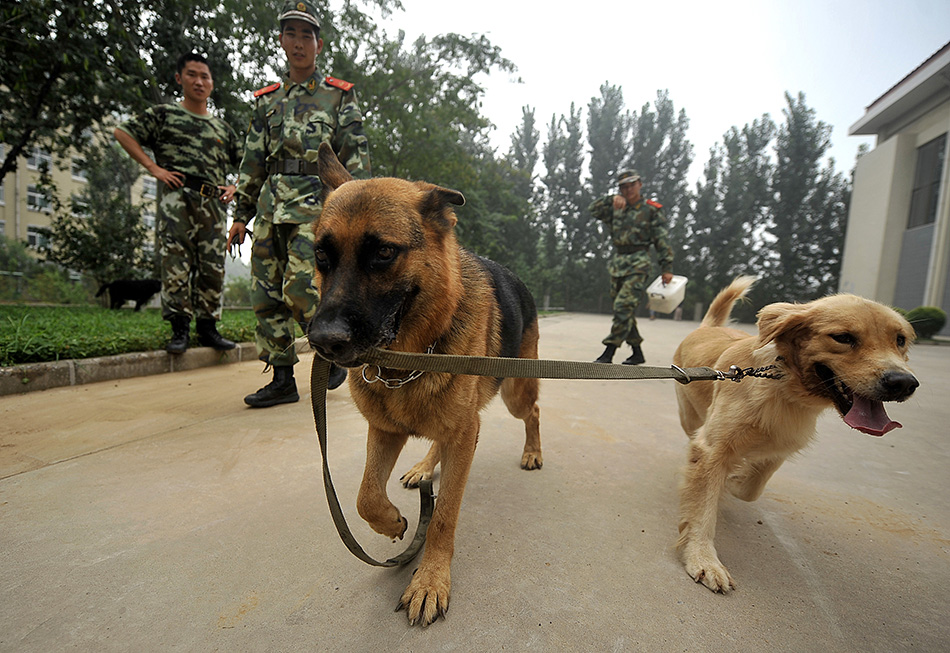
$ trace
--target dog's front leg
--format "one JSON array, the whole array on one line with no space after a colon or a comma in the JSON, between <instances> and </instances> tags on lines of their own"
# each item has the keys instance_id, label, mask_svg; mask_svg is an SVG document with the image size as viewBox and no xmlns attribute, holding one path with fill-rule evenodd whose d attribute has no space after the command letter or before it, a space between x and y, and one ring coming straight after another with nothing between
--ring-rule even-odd
<instances>
[{"instance_id":1,"label":"dog's front leg","mask_svg":"<svg viewBox=\"0 0 950 653\"><path fill-rule=\"evenodd\" d=\"M702 434L689 444L689 460L680 494L680 535L677 546L681 553L687 573L697 582L701 582L711 590L724 593L736 587L729 573L718 557L714 544L719 499L724 487L731 462L725 453L709 446Z\"/></svg>"},{"instance_id":2,"label":"dog's front leg","mask_svg":"<svg viewBox=\"0 0 950 653\"><path fill-rule=\"evenodd\" d=\"M472 424L450 442L444 442L441 447L442 474L436 508L427 531L427 539L423 558L409 585L400 600L397 610L406 608L411 626L417 623L427 626L448 611L451 586L450 566L454 551L454 537L461 503L476 445L480 421L476 415Z\"/></svg>"},{"instance_id":3,"label":"dog's front leg","mask_svg":"<svg viewBox=\"0 0 950 653\"><path fill-rule=\"evenodd\" d=\"M401 539L406 531L408 522L388 498L386 486L400 452L408 439L407 435L387 432L370 426L367 441L367 455L363 478L357 500L358 513L375 531L394 539Z\"/></svg>"}]
</instances>

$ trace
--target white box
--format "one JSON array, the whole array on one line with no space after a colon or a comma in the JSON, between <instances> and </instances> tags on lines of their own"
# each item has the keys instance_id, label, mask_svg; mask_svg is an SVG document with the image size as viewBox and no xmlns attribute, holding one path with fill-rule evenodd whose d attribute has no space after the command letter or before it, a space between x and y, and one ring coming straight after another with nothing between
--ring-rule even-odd
<instances>
[{"instance_id":1,"label":"white box","mask_svg":"<svg viewBox=\"0 0 950 653\"><path fill-rule=\"evenodd\" d=\"M683 276L674 275L669 284L663 285L662 276L657 277L646 290L648 298L648 308L654 311L662 313L672 313L684 300L687 278Z\"/></svg>"}]
</instances>

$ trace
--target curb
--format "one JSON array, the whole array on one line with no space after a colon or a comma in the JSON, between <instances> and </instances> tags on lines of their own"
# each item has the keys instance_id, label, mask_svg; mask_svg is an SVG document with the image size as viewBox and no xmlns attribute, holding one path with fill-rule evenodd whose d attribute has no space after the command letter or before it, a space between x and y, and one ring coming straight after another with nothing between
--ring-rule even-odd
<instances>
[{"instance_id":1,"label":"curb","mask_svg":"<svg viewBox=\"0 0 950 653\"><path fill-rule=\"evenodd\" d=\"M172 355L162 350L83 359L72 359L53 362L29 364L0 368L0 396L14 395L66 386L73 386L112 380L190 370L206 367L255 360L259 360L255 342L237 343L236 349L219 351L209 347L192 347L180 355ZM308 348L306 338L299 338L295 344L298 352Z\"/></svg>"}]
</instances>

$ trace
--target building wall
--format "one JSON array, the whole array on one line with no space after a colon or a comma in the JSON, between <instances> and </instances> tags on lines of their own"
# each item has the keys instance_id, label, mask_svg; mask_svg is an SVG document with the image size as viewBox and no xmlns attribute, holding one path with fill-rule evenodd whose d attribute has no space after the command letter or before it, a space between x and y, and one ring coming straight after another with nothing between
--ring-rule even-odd
<instances>
[{"instance_id":1,"label":"building wall","mask_svg":"<svg viewBox=\"0 0 950 653\"><path fill-rule=\"evenodd\" d=\"M919 147L950 131L950 102L944 101L885 140L879 141L875 149L860 159L856 167L842 266L840 291L858 294L891 305L907 309L923 305L939 306L950 314L950 172L950 151L945 155L937 214L934 223L911 229L907 227ZM940 333L950 336L950 323Z\"/></svg>"}]
</instances>

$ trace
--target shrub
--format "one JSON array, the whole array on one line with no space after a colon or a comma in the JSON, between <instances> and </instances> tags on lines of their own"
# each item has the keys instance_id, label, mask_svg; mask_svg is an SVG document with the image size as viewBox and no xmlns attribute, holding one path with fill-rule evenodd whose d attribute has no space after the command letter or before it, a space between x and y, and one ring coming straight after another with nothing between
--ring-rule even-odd
<instances>
[{"instance_id":1,"label":"shrub","mask_svg":"<svg viewBox=\"0 0 950 653\"><path fill-rule=\"evenodd\" d=\"M946 322L946 313L938 307L928 306L923 306L907 311L906 318L914 328L918 338L925 339L931 338L942 329Z\"/></svg>"}]
</instances>

